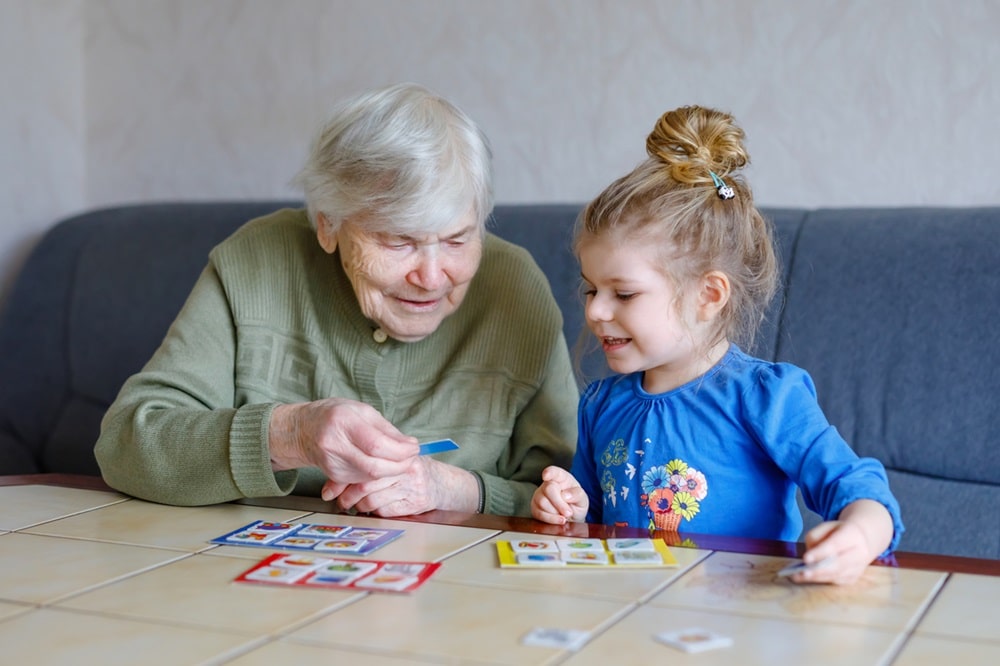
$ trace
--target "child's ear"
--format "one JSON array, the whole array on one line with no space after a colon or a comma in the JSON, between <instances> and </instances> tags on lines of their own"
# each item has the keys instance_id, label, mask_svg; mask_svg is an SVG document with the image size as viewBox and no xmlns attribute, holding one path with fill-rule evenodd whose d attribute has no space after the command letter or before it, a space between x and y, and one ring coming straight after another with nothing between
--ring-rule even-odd
<instances>
[{"instance_id":1,"label":"child's ear","mask_svg":"<svg viewBox=\"0 0 1000 666\"><path fill-rule=\"evenodd\" d=\"M316 218L317 234L318 241L321 247L329 254L333 254L337 246L337 234L330 221L324 213L318 213Z\"/></svg>"},{"instance_id":2,"label":"child's ear","mask_svg":"<svg viewBox=\"0 0 1000 666\"><path fill-rule=\"evenodd\" d=\"M719 271L711 271L702 278L698 301L698 315L700 321L711 321L720 313L731 297L731 285L727 275Z\"/></svg>"}]
</instances>

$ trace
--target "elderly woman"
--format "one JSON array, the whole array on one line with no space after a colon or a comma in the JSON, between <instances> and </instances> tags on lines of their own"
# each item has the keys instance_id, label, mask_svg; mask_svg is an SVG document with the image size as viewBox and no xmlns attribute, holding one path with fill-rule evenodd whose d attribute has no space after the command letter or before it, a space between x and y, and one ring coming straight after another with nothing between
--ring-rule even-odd
<instances>
[{"instance_id":1,"label":"elderly woman","mask_svg":"<svg viewBox=\"0 0 1000 666\"><path fill-rule=\"evenodd\" d=\"M251 221L218 245L159 349L141 372L127 380L105 417L95 452L106 482L125 493L166 504L197 505L284 494L318 494L341 507L390 517L439 509L530 516L530 501L544 466L568 464L574 449L578 392L561 326L561 316L545 278L526 251L485 232L493 203L491 153L484 135L461 110L423 88L405 83L364 94L342 105L319 136L297 181L304 189L307 210L285 210ZM459 449L418 457L418 442L451 437Z\"/></svg>"}]
</instances>

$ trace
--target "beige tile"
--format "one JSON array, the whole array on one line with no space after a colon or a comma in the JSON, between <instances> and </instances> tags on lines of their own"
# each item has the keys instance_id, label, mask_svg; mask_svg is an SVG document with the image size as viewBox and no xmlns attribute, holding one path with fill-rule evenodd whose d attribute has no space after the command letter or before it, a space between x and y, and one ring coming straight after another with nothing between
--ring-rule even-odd
<instances>
[{"instance_id":1,"label":"beige tile","mask_svg":"<svg viewBox=\"0 0 1000 666\"><path fill-rule=\"evenodd\" d=\"M198 507L180 507L157 504L135 499L30 528L26 533L55 535L175 549L192 552L215 546L209 542L213 539L256 520L287 521L302 515L301 511L229 504Z\"/></svg>"},{"instance_id":2,"label":"beige tile","mask_svg":"<svg viewBox=\"0 0 1000 666\"><path fill-rule=\"evenodd\" d=\"M289 640L282 640L269 643L224 663L234 666L275 666L281 664L336 664L374 666L402 666L410 664L428 663L441 664L439 660L421 660L411 655L391 655L382 653L353 651L332 647L328 645L302 643Z\"/></svg>"},{"instance_id":3,"label":"beige tile","mask_svg":"<svg viewBox=\"0 0 1000 666\"><path fill-rule=\"evenodd\" d=\"M209 629L240 632L252 635L275 632L342 604L364 596L364 592L308 589L292 586L258 585L232 582L235 577L253 565L242 559L191 555L170 564L66 600L59 607L124 616L152 621L176 623Z\"/></svg>"},{"instance_id":4,"label":"beige tile","mask_svg":"<svg viewBox=\"0 0 1000 666\"><path fill-rule=\"evenodd\" d=\"M387 651L426 659L439 658L458 660L480 659L491 664L543 664L564 651L558 649L521 645L520 638L534 627L554 627L594 631L605 626L628 609L630 604L578 597L553 595L548 593L476 587L439 582L433 578L422 587L409 595L373 594L346 608L326 616L291 633L292 638L327 644L341 648ZM448 636L442 641L442 631Z\"/></svg>"},{"instance_id":5,"label":"beige tile","mask_svg":"<svg viewBox=\"0 0 1000 666\"><path fill-rule=\"evenodd\" d=\"M952 574L945 583L936 600L916 629L917 634L937 634L945 636L980 639L1000 643L1000 577L985 576L965 574Z\"/></svg>"},{"instance_id":6,"label":"beige tile","mask_svg":"<svg viewBox=\"0 0 1000 666\"><path fill-rule=\"evenodd\" d=\"M26 604L22 604L5 602L0 601L0 621L32 610L34 606Z\"/></svg>"},{"instance_id":7,"label":"beige tile","mask_svg":"<svg viewBox=\"0 0 1000 666\"><path fill-rule=\"evenodd\" d=\"M899 655L893 662L893 666L943 666L960 665L964 666L985 665L995 666L1000 663L1000 642L991 642L972 640L965 641L949 638L920 635L913 635L906 643ZM995 613L992 618L996 627L996 618Z\"/></svg>"},{"instance_id":8,"label":"beige tile","mask_svg":"<svg viewBox=\"0 0 1000 666\"><path fill-rule=\"evenodd\" d=\"M539 569L500 569L496 547L496 540L515 540L519 538L538 538L538 535L507 532L500 535L446 560L435 576L434 580L508 589L573 595L619 601L641 601L656 592L708 553L691 549L671 549L679 563L678 568L645 569L573 569L561 568Z\"/></svg>"},{"instance_id":9,"label":"beige tile","mask_svg":"<svg viewBox=\"0 0 1000 666\"><path fill-rule=\"evenodd\" d=\"M137 664L148 666L202 663L218 655L227 653L249 640L244 636L173 626L159 625L115 618L73 613L48 608L35 610L0 623L0 642L2 646L4 663L38 666L73 664L99 664L103 666L133 666Z\"/></svg>"},{"instance_id":10,"label":"beige tile","mask_svg":"<svg viewBox=\"0 0 1000 666\"><path fill-rule=\"evenodd\" d=\"M0 536L0 560L5 564L0 569L0 598L39 604L47 603L91 587L164 563L182 555L176 552L150 548L52 537L21 533L10 533Z\"/></svg>"},{"instance_id":11,"label":"beige tile","mask_svg":"<svg viewBox=\"0 0 1000 666\"><path fill-rule=\"evenodd\" d=\"M0 486L0 506L4 506L4 511L0 518L0 530L15 530L114 503L128 501L127 497L118 493L42 485Z\"/></svg>"},{"instance_id":12,"label":"beige tile","mask_svg":"<svg viewBox=\"0 0 1000 666\"><path fill-rule=\"evenodd\" d=\"M392 520L372 517L321 513L313 513L289 522L332 525L345 525L383 529L402 529L405 533L396 540L385 545L369 554L356 556L357 558L402 561L438 561L495 535L498 531L477 528ZM279 549L237 546L220 546L212 554L259 559L270 553L287 552Z\"/></svg>"},{"instance_id":13,"label":"beige tile","mask_svg":"<svg viewBox=\"0 0 1000 666\"><path fill-rule=\"evenodd\" d=\"M799 585L777 577L776 572L791 560L784 558L716 552L700 563L678 581L649 601L652 605L704 609L796 620L851 624L897 630L907 627L927 604L946 575L942 573L871 566L857 583L849 586L817 585Z\"/></svg>"},{"instance_id":14,"label":"beige tile","mask_svg":"<svg viewBox=\"0 0 1000 666\"><path fill-rule=\"evenodd\" d=\"M798 664L813 666L877 664L894 650L896 632L877 629L830 624L807 623L706 611L654 607L646 605L641 607L587 645L564 663L568 665L627 663L712 666ZM681 630L687 628L698 628L731 637L733 646L693 654L689 654L656 641L654 636L660 632Z\"/></svg>"}]
</instances>

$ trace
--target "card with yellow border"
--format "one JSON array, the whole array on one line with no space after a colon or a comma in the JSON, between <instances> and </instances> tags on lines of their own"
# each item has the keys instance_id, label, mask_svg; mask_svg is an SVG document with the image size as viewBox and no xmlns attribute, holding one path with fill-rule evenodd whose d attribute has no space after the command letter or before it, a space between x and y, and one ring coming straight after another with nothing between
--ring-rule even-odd
<instances>
[{"instance_id":1,"label":"card with yellow border","mask_svg":"<svg viewBox=\"0 0 1000 666\"><path fill-rule=\"evenodd\" d=\"M566 569L651 568L676 567L678 562L662 539L605 539L537 538L531 537L512 541L499 539L496 543L500 566L504 568L546 568L557 567Z\"/></svg>"}]
</instances>

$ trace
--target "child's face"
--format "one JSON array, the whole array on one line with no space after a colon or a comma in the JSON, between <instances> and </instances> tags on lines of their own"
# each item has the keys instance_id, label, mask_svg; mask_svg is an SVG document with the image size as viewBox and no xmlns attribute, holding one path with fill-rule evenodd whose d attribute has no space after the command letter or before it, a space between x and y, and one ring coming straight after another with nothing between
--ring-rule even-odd
<instances>
[{"instance_id":1,"label":"child's face","mask_svg":"<svg viewBox=\"0 0 1000 666\"><path fill-rule=\"evenodd\" d=\"M677 286L662 270L662 258L655 244L641 239L621 241L605 235L587 237L578 246L585 296L585 316L589 328L602 345L609 367L618 374L645 371L643 385L646 391L657 393L675 388L703 374L712 364L706 364L705 347L710 331L699 312L696 295L678 292Z\"/></svg>"}]
</instances>

